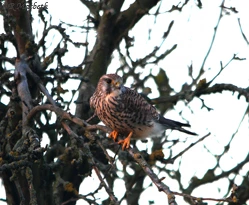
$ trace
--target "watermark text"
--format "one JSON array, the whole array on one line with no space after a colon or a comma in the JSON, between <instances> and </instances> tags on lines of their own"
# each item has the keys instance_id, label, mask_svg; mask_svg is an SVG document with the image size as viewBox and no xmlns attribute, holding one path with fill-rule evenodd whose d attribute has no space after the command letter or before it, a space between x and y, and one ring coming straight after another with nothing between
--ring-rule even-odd
<instances>
[{"instance_id":1,"label":"watermark text","mask_svg":"<svg viewBox=\"0 0 249 205\"><path fill-rule=\"evenodd\" d=\"M35 2L30 5L28 0L27 2L26 0L26 3L12 3L6 4L4 5L8 8L7 9L17 10L22 9L32 10L30 9L42 9L40 8L48 9L48 2L46 2L43 4L39 4L36 2Z\"/></svg>"}]
</instances>

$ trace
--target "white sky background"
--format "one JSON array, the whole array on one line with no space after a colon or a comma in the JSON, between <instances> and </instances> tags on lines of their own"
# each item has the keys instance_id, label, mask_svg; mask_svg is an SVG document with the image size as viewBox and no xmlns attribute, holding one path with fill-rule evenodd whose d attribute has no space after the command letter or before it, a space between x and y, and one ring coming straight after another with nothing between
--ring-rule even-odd
<instances>
[{"instance_id":1,"label":"white sky background","mask_svg":"<svg viewBox=\"0 0 249 205\"><path fill-rule=\"evenodd\" d=\"M128 35L135 38L134 47L130 48L130 54L138 59L151 52L155 46L159 46L171 20L175 21L171 33L162 46L162 52L177 44L177 49L154 67L148 67L144 70L136 70L141 73L141 78L151 72L156 75L160 67L165 70L175 91L179 91L185 82L191 83L187 68L192 62L194 77L198 74L201 65L210 45L220 12L221 1L202 1L203 5L202 9L197 8L196 1L191 0L184 8L182 12L177 11L160 15L156 18L156 24L153 16L145 16ZM201 109L202 104L198 98L189 103L193 113L181 102L176 105L174 110L167 113L167 118L183 121L178 113L183 110L183 117L188 120L192 126L191 130L197 132L201 137L211 131L211 136L185 154L172 165L167 165L176 169L181 161L180 169L182 174L182 183L186 188L193 175L200 178L205 174L206 170L215 166L216 162L213 155L221 154L241 121L248 105L242 96L238 101L238 93L225 92L221 94L203 96L205 104L214 110L209 112L205 109ZM249 1L239 0L228 1L224 2L226 7L235 7L239 13L231 13L222 18L219 26L214 44L205 66L206 73L202 76L209 81L220 71L220 61L225 65L235 53L239 58L246 58L246 61L233 61L219 76L213 83L231 83L239 87L248 88L249 80L249 47L244 40L241 34L238 23L239 17L245 36L249 39L248 14ZM63 0L48 1L48 9L53 18L52 23L57 25L59 20L76 25L87 25L86 17L89 13L78 0L67 1ZM220 168L225 171L230 169L245 158L248 151L248 119L247 115L242 123L239 131L231 144L231 150L220 160ZM223 198L225 193L222 188L228 186L228 179L223 179L218 182L200 188L194 191L193 195L201 197ZM142 195L140 204L147 205L149 200L154 200L156 205L165 204L166 197L164 193L159 193L156 187L152 185ZM84 48L78 49L68 46L69 53L65 57L63 62L72 65L78 65L81 61ZM177 154L182 148L199 139L173 132L171 138L179 138L183 141L187 139L186 143L181 144L172 152ZM90 176L83 182L82 187L87 184L88 190L80 189L80 194L85 194L96 189L99 183L98 179ZM178 191L178 184L164 173L160 172L159 177L167 176L164 182L174 191ZM47 39L52 51L60 39L57 32L51 33ZM85 33L71 32L68 28L68 32L74 41L85 42ZM120 64L117 53L114 53L112 62L108 71L114 73ZM175 1L163 1L160 12L170 10ZM159 96L152 80L148 80L147 86L152 88L152 93L149 97L154 98ZM124 187L121 180L116 182L118 189L113 191L120 200L124 193L118 191ZM33 30L38 29L38 39L44 26L34 21ZM94 43L96 32L90 32L89 38L90 50ZM242 176L246 175L249 163L238 173ZM98 193L101 199L108 197L103 189ZM150 147L150 143L146 144L140 143L140 150ZM181 197L177 196L177 204L185 204ZM132 1L127 1L122 9L127 9ZM236 176L235 183L240 184L242 177ZM148 40L148 29L152 29L150 42ZM149 186L151 181L147 178L144 186ZM4 198L4 191L0 190L0 198ZM81 200L76 204L87 204ZM16 55L10 52L8 56L12 57ZM169 152L165 146L165 156ZM129 81L127 86L131 85L133 81ZM40 0L38 4L47 2ZM2 19L0 19L0 25L2 28ZM217 174L222 170L217 169ZM149 13L155 13L154 9ZM75 108L72 106L72 114ZM231 180L235 176L230 176ZM127 204L123 201L122 205ZM119 169L122 166L118 164ZM155 169L156 174L159 171ZM216 204L211 202L207 203Z\"/></svg>"}]
</instances>

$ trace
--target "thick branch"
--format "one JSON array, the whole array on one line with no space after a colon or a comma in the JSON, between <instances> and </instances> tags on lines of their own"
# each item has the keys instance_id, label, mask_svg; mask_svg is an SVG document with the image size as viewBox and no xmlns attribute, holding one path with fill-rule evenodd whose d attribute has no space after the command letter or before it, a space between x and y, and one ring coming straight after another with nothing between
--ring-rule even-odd
<instances>
[{"instance_id":1,"label":"thick branch","mask_svg":"<svg viewBox=\"0 0 249 205\"><path fill-rule=\"evenodd\" d=\"M17 43L19 54L19 55L24 54L26 49L26 45L29 40L28 38L31 38L32 36L31 20L28 12L25 6L26 6L26 1L24 0L7 0L6 3L6 8L7 8L9 12L14 18L15 19L13 23L14 33Z\"/></svg>"}]
</instances>

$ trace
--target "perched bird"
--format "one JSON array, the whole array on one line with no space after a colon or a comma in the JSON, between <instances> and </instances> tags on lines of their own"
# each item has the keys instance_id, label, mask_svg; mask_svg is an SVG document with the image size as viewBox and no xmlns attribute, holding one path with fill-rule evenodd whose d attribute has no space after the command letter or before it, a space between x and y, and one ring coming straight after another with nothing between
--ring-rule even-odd
<instances>
[{"instance_id":1,"label":"perched bird","mask_svg":"<svg viewBox=\"0 0 249 205\"><path fill-rule=\"evenodd\" d=\"M123 140L121 140L117 143L122 144L122 149L128 148L130 145L130 138L139 139L143 139L149 136L154 136L159 134L167 129L177 130L191 135L196 135L196 133L191 132L181 127L190 127L189 124L182 123L165 118L157 112L156 108L150 104L139 94L136 91L124 86L123 81L121 77L115 74L106 74L101 77L99 81L96 89L93 95L90 99L90 105L95 111L95 113L104 124L113 130L109 135L115 141L119 133L123 135L128 136Z\"/></svg>"}]
</instances>

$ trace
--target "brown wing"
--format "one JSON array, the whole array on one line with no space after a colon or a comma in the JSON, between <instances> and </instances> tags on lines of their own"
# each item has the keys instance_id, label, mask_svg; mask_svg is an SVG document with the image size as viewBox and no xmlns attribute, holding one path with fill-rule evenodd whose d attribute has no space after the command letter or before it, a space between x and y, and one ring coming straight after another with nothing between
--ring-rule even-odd
<instances>
[{"instance_id":1,"label":"brown wing","mask_svg":"<svg viewBox=\"0 0 249 205\"><path fill-rule=\"evenodd\" d=\"M151 122L159 119L159 115L155 108L151 105L139 94L137 92L126 87L121 88L122 92L122 93L119 97L118 102L119 100L118 106L116 106L117 112L121 112L121 113L126 116L123 116L130 119L130 121L136 124L142 124L147 125L151 123Z\"/></svg>"},{"instance_id":2,"label":"brown wing","mask_svg":"<svg viewBox=\"0 0 249 205\"><path fill-rule=\"evenodd\" d=\"M190 125L185 123L183 123L165 118L157 112L156 108L154 107L150 104L139 94L135 91L125 87L124 92L122 92L121 99L122 99L120 105L120 112L123 108L123 112L127 113L131 113L129 117L137 124L140 124L149 125L153 124L153 121L158 123L164 126L165 129L171 129L176 130L192 135L196 135L198 134L189 131L181 127L190 127Z\"/></svg>"}]
</instances>

